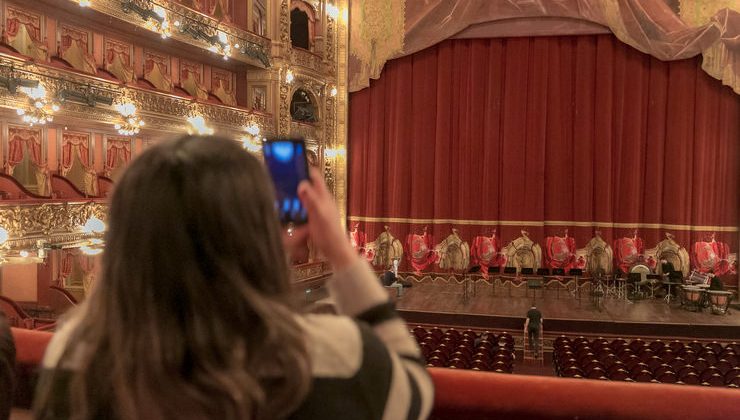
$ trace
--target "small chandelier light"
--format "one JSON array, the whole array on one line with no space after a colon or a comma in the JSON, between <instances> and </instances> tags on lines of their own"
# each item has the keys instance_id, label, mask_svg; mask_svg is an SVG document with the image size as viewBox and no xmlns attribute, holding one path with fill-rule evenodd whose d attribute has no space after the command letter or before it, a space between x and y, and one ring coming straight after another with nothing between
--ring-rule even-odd
<instances>
[{"instance_id":1,"label":"small chandelier light","mask_svg":"<svg viewBox=\"0 0 740 420\"><path fill-rule=\"evenodd\" d=\"M255 137L259 135L260 131L261 131L259 126L255 123L253 123L247 127L246 130L251 136Z\"/></svg>"},{"instance_id":2,"label":"small chandelier light","mask_svg":"<svg viewBox=\"0 0 740 420\"><path fill-rule=\"evenodd\" d=\"M137 109L133 103L129 102L122 102L113 106L122 118L122 122L114 124L114 127L120 135L127 136L132 136L139 133L141 128L146 124L140 117L136 115Z\"/></svg>"},{"instance_id":3,"label":"small chandelier light","mask_svg":"<svg viewBox=\"0 0 740 420\"><path fill-rule=\"evenodd\" d=\"M329 148L325 149L324 154L324 155L327 159L331 159L342 158L346 157L346 150L342 146L335 148Z\"/></svg>"},{"instance_id":4,"label":"small chandelier light","mask_svg":"<svg viewBox=\"0 0 740 420\"><path fill-rule=\"evenodd\" d=\"M92 217L88 218L82 228L82 231L87 234L99 234L103 233L106 229L106 224L101 220L94 216L90 216Z\"/></svg>"},{"instance_id":5,"label":"small chandelier light","mask_svg":"<svg viewBox=\"0 0 740 420\"><path fill-rule=\"evenodd\" d=\"M189 131L190 135L194 133L200 135L212 135L214 132L213 128L209 127L206 123L202 115L195 114L188 117L187 120L190 124L191 128Z\"/></svg>"},{"instance_id":6,"label":"small chandelier light","mask_svg":"<svg viewBox=\"0 0 740 420\"><path fill-rule=\"evenodd\" d=\"M94 256L99 254L103 252L104 244L103 240L96 238L90 240L85 244L80 247L80 251L84 254L88 256Z\"/></svg>"},{"instance_id":7,"label":"small chandelier light","mask_svg":"<svg viewBox=\"0 0 740 420\"><path fill-rule=\"evenodd\" d=\"M243 147L248 151L253 153L257 153L261 151L262 147L261 143L259 138L248 136L244 136L242 139Z\"/></svg>"},{"instance_id":8,"label":"small chandelier light","mask_svg":"<svg viewBox=\"0 0 740 420\"><path fill-rule=\"evenodd\" d=\"M53 121L53 114L61 108L56 102L48 101L47 94L45 87L41 84L35 87L20 87L19 90L25 94L29 100L29 105L25 108L18 108L16 111L19 116L21 116L23 121L31 126L36 125L44 125L49 122Z\"/></svg>"},{"instance_id":9,"label":"small chandelier light","mask_svg":"<svg viewBox=\"0 0 740 420\"><path fill-rule=\"evenodd\" d=\"M335 21L338 17L340 12L338 7L332 3L328 3L326 6L326 12L329 17Z\"/></svg>"},{"instance_id":10,"label":"small chandelier light","mask_svg":"<svg viewBox=\"0 0 740 420\"><path fill-rule=\"evenodd\" d=\"M231 55L232 51L232 47L225 33L221 31L218 31L217 34L218 41L216 45L217 45L219 50L218 52L222 54L224 60L228 60Z\"/></svg>"},{"instance_id":11,"label":"small chandelier light","mask_svg":"<svg viewBox=\"0 0 740 420\"><path fill-rule=\"evenodd\" d=\"M252 123L245 129L248 135L242 137L243 146L247 151L255 153L259 152L262 148L262 147L259 135L261 131L260 127L256 123Z\"/></svg>"},{"instance_id":12,"label":"small chandelier light","mask_svg":"<svg viewBox=\"0 0 740 420\"><path fill-rule=\"evenodd\" d=\"M333 98L334 97L336 96L338 92L336 87L334 85L330 90L330 94Z\"/></svg>"},{"instance_id":13,"label":"small chandelier light","mask_svg":"<svg viewBox=\"0 0 740 420\"><path fill-rule=\"evenodd\" d=\"M160 34L163 39L165 39L171 36L170 25L169 19L166 10L161 6L152 3L150 15L151 19L146 19L146 23L145 26L154 31Z\"/></svg>"},{"instance_id":14,"label":"small chandelier light","mask_svg":"<svg viewBox=\"0 0 740 420\"><path fill-rule=\"evenodd\" d=\"M285 81L289 84L293 82L295 77L291 69L289 69L286 72L285 77Z\"/></svg>"},{"instance_id":15,"label":"small chandelier light","mask_svg":"<svg viewBox=\"0 0 740 420\"><path fill-rule=\"evenodd\" d=\"M6 244L4 243L7 242L9 238L9 233L6 228L5 228L2 226L0 226L0 245Z\"/></svg>"},{"instance_id":16,"label":"small chandelier light","mask_svg":"<svg viewBox=\"0 0 740 420\"><path fill-rule=\"evenodd\" d=\"M91 4L91 0L78 0L78 2L79 6L84 8L85 7L89 7Z\"/></svg>"}]
</instances>

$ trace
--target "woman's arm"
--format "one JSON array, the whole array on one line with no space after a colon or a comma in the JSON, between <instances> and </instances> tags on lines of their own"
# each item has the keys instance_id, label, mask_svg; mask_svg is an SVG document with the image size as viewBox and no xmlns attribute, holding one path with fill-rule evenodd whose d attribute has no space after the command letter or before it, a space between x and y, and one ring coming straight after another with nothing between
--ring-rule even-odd
<instances>
[{"instance_id":1,"label":"woman's arm","mask_svg":"<svg viewBox=\"0 0 740 420\"><path fill-rule=\"evenodd\" d=\"M335 274L326 285L336 302L339 313L366 322L385 347L391 360L391 374L389 390L384 413L384 418L426 418L430 412L433 399L433 387L417 344L410 334L405 323L398 315L385 290L371 270L367 262L361 259L353 249L339 221L339 212L318 171L312 171L310 183L304 181L299 188L299 194L308 213L307 231L316 245L332 264ZM297 231L293 235L306 235Z\"/></svg>"}]
</instances>

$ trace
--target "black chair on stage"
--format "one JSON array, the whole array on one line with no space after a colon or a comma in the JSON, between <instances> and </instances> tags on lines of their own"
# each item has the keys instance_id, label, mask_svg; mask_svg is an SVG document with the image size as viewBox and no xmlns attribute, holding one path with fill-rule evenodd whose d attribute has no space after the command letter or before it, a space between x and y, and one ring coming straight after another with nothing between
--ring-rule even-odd
<instances>
[{"instance_id":1,"label":"black chair on stage","mask_svg":"<svg viewBox=\"0 0 740 420\"><path fill-rule=\"evenodd\" d=\"M520 274L525 275L533 275L534 273L534 269L530 267L522 267L520 271Z\"/></svg>"}]
</instances>

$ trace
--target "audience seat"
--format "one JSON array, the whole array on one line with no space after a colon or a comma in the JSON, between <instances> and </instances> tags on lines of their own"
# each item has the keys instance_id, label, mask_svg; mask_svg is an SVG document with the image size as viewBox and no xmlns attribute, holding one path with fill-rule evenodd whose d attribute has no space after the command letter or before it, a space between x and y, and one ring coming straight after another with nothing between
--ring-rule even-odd
<instances>
[{"instance_id":1,"label":"audience seat","mask_svg":"<svg viewBox=\"0 0 740 420\"><path fill-rule=\"evenodd\" d=\"M698 384L717 386L732 385L740 373L736 351L737 343L733 342L724 346L719 342L703 343L695 340L686 344L677 340L666 343L661 340L648 341L636 339L629 342L623 339L616 339L610 342L601 337L589 341L585 337L570 338L566 336L560 336L553 341L553 364L557 375L572 377L579 376L594 379L606 378L619 381L660 382L662 377L667 383ZM602 377L600 370L593 371L598 367L606 372ZM622 372L616 373L621 370L626 371L627 377Z\"/></svg>"}]
</instances>

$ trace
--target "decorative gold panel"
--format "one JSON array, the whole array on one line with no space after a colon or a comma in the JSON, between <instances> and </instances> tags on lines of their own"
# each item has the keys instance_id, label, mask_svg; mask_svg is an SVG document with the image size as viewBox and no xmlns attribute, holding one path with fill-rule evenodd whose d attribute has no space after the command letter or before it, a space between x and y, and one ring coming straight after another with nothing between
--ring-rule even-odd
<instances>
[{"instance_id":1,"label":"decorative gold panel","mask_svg":"<svg viewBox=\"0 0 740 420\"><path fill-rule=\"evenodd\" d=\"M45 236L53 243L60 240L67 241L71 237L82 237L81 227L90 217L94 216L102 220L106 220L107 205L99 202L82 202L78 203L47 203L32 205L13 205L7 206L0 204L0 225L7 229L10 235L9 243L19 238L28 239L35 236Z\"/></svg>"}]
</instances>

